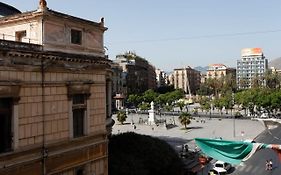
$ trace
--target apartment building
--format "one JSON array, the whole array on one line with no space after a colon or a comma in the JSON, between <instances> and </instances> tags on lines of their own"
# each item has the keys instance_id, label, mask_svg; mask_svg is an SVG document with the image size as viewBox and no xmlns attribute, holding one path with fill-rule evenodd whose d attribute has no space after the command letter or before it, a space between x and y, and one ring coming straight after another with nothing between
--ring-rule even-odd
<instances>
[{"instance_id":1,"label":"apartment building","mask_svg":"<svg viewBox=\"0 0 281 175\"><path fill-rule=\"evenodd\" d=\"M108 154L107 149L108 141L107 137L110 133L113 122L111 118L111 94L112 88L110 62L105 55L103 45L103 35L106 30L103 19L99 22L94 22L58 12L48 9L46 1L40 0L38 9L34 11L18 13L0 18L0 32L3 37L0 41L0 119L0 175L103 175L108 175Z\"/></svg>"},{"instance_id":2,"label":"apartment building","mask_svg":"<svg viewBox=\"0 0 281 175\"><path fill-rule=\"evenodd\" d=\"M144 92L149 89L154 89L156 86L156 79L155 68L145 59L137 55L133 52L126 52L128 53L118 55L116 56L116 60L113 61L118 64L122 67L124 75L125 75L126 79L126 83L125 85L127 94L124 95L126 96L129 94L139 94Z\"/></svg>"},{"instance_id":3,"label":"apartment building","mask_svg":"<svg viewBox=\"0 0 281 175\"><path fill-rule=\"evenodd\" d=\"M237 87L240 89L245 89L250 88L255 84L259 86L265 86L266 82L264 78L265 74L268 69L268 61L265 57L263 53L261 48L246 48L241 50L241 59L237 61L237 66L236 77Z\"/></svg>"},{"instance_id":4,"label":"apartment building","mask_svg":"<svg viewBox=\"0 0 281 175\"><path fill-rule=\"evenodd\" d=\"M236 76L236 69L232 68L230 68L226 66L223 64L213 64L209 65L206 75L206 78L209 79L209 78L214 79L218 79L224 77L228 75L230 75L234 77Z\"/></svg>"},{"instance_id":5,"label":"apartment building","mask_svg":"<svg viewBox=\"0 0 281 175\"><path fill-rule=\"evenodd\" d=\"M173 78L173 82L175 90L176 89L181 89L186 93L188 93L195 94L197 89L199 89L201 80L200 72L188 66L189 67L183 68L174 69Z\"/></svg>"},{"instance_id":6,"label":"apartment building","mask_svg":"<svg viewBox=\"0 0 281 175\"><path fill-rule=\"evenodd\" d=\"M157 69L155 70L156 76L156 84L158 88L161 87L166 86L167 84L167 75L163 70Z\"/></svg>"}]
</instances>

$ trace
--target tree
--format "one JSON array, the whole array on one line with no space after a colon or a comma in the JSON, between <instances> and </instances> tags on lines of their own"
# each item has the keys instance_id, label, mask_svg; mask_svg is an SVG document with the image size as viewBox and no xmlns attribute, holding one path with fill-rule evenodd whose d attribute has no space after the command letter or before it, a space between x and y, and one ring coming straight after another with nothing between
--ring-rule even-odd
<instances>
[{"instance_id":1,"label":"tree","mask_svg":"<svg viewBox=\"0 0 281 175\"><path fill-rule=\"evenodd\" d=\"M151 103L153 101L155 101L158 95L158 94L153 91L153 90L150 89L148 90L143 93L143 97L142 97L144 102Z\"/></svg>"},{"instance_id":2,"label":"tree","mask_svg":"<svg viewBox=\"0 0 281 175\"><path fill-rule=\"evenodd\" d=\"M274 72L274 73L270 71L267 71L265 75L266 86L271 89L280 89L280 76L279 74Z\"/></svg>"},{"instance_id":3,"label":"tree","mask_svg":"<svg viewBox=\"0 0 281 175\"><path fill-rule=\"evenodd\" d=\"M109 175L172 175L182 175L183 165L181 160L176 152L169 144L164 141L154 137L143 135L138 134L130 132L115 135L109 138L109 144L108 149L110 155L108 159L109 171Z\"/></svg>"},{"instance_id":4,"label":"tree","mask_svg":"<svg viewBox=\"0 0 281 175\"><path fill-rule=\"evenodd\" d=\"M126 121L127 116L125 112L123 111L119 111L117 115L117 119L123 126L124 122L125 121Z\"/></svg>"},{"instance_id":5,"label":"tree","mask_svg":"<svg viewBox=\"0 0 281 175\"><path fill-rule=\"evenodd\" d=\"M180 111L182 111L184 106L185 106L185 105L184 101L178 101L176 105L180 108Z\"/></svg>"},{"instance_id":6,"label":"tree","mask_svg":"<svg viewBox=\"0 0 281 175\"><path fill-rule=\"evenodd\" d=\"M185 126L185 129L187 129L187 124L188 126L191 122L190 118L191 116L191 114L187 112L182 112L179 117L179 120L181 124Z\"/></svg>"},{"instance_id":7,"label":"tree","mask_svg":"<svg viewBox=\"0 0 281 175\"><path fill-rule=\"evenodd\" d=\"M150 104L145 102L144 102L140 104L139 103L138 108L141 110L149 110L150 108Z\"/></svg>"},{"instance_id":8,"label":"tree","mask_svg":"<svg viewBox=\"0 0 281 175\"><path fill-rule=\"evenodd\" d=\"M128 101L128 102L132 104L136 107L141 103L142 99L142 97L136 94L131 94L130 96L129 94Z\"/></svg>"}]
</instances>

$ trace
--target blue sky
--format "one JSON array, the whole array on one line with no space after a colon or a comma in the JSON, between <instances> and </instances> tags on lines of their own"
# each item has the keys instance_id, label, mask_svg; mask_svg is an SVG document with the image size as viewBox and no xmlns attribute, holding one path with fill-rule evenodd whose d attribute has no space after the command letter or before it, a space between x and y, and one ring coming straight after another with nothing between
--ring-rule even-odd
<instances>
[{"instance_id":1,"label":"blue sky","mask_svg":"<svg viewBox=\"0 0 281 175\"><path fill-rule=\"evenodd\" d=\"M109 28L105 35L105 46L109 49L108 53L111 59L115 59L116 55L129 50L134 51L139 55L145 58L158 68L168 71L186 66L206 66L213 63L222 63L231 67L236 67L236 60L240 58L240 53L242 48L255 47L261 47L266 57L271 60L281 56L281 25L280 20L281 4L281 0L273 0L269 1L261 0L137 0L47 0L48 7L54 10L95 21L99 21L101 17L105 17L105 24ZM39 0L3 0L2 2L7 3L14 6L23 12L33 10L37 8Z\"/></svg>"}]
</instances>

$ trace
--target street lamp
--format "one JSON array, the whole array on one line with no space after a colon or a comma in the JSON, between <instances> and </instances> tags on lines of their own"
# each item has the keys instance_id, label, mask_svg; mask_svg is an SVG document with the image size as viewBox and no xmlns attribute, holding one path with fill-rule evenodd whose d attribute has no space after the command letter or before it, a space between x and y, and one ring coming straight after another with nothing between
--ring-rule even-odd
<instances>
[{"instance_id":1,"label":"street lamp","mask_svg":"<svg viewBox=\"0 0 281 175\"><path fill-rule=\"evenodd\" d=\"M233 136L235 139L235 115L232 114L233 118ZM234 107L234 93L232 93L232 103Z\"/></svg>"}]
</instances>

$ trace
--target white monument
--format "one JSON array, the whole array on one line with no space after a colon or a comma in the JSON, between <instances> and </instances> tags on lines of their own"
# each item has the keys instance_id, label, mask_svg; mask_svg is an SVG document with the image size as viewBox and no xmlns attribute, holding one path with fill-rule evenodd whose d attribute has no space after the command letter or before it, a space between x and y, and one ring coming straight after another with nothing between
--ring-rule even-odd
<instances>
[{"instance_id":1,"label":"white monument","mask_svg":"<svg viewBox=\"0 0 281 175\"><path fill-rule=\"evenodd\" d=\"M154 103L152 100L151 105L151 109L147 112L149 112L148 124L151 125L155 125L155 116L154 107Z\"/></svg>"}]
</instances>

